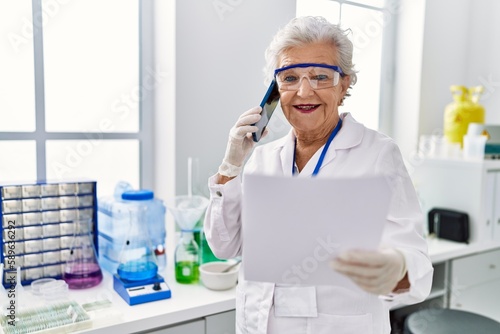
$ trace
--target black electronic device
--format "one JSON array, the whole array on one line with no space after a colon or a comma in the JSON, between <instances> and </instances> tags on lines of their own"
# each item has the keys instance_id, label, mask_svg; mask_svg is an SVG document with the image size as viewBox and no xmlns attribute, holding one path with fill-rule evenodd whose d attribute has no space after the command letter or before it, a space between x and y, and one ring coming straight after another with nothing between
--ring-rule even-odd
<instances>
[{"instance_id":1,"label":"black electronic device","mask_svg":"<svg viewBox=\"0 0 500 334\"><path fill-rule=\"evenodd\" d=\"M469 218L467 213L443 208L434 208L428 212L428 228L430 234L435 234L436 237L449 240L468 243L469 237Z\"/></svg>"},{"instance_id":2,"label":"black electronic device","mask_svg":"<svg viewBox=\"0 0 500 334\"><path fill-rule=\"evenodd\" d=\"M253 124L258 127L258 130L252 134L254 142L258 142L261 138L263 133L272 115L278 104L280 96L277 83L274 79L270 85L260 105L262 107L261 118L257 123Z\"/></svg>"}]
</instances>

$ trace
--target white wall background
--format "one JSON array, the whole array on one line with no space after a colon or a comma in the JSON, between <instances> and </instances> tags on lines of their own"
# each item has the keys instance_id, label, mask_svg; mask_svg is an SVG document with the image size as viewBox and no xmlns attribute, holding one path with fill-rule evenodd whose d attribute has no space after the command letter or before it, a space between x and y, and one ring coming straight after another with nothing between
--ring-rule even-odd
<instances>
[{"instance_id":1,"label":"white wall background","mask_svg":"<svg viewBox=\"0 0 500 334\"><path fill-rule=\"evenodd\" d=\"M156 175L157 192L162 199L187 192L187 157L199 158L200 166L198 184L193 185L201 191L205 191L207 177L216 172L224 153L228 131L242 112L258 104L266 88L263 84L264 51L277 29L295 16L295 1L287 0L193 0L173 1L155 0L157 33L156 40L157 66L170 72L169 81L162 84L156 94L157 115L155 139ZM500 124L500 38L500 0L404 0L399 19L398 54L392 135L400 146L406 159L415 150L419 135L442 131L444 107L451 101L450 85L461 84L469 86L482 84L486 87L482 102L486 109L486 122ZM284 118L280 114L273 116L279 130L286 131Z\"/></svg>"},{"instance_id":2,"label":"white wall background","mask_svg":"<svg viewBox=\"0 0 500 334\"><path fill-rule=\"evenodd\" d=\"M193 180L194 193L207 191L207 178L215 173L223 157L229 131L241 113L259 104L266 90L263 79L264 51L277 30L295 16L295 1L287 0L209 0L184 0L176 2L176 115L175 126L176 153L176 194L187 194L187 160L190 156L199 159L200 168L198 180Z\"/></svg>"},{"instance_id":3,"label":"white wall background","mask_svg":"<svg viewBox=\"0 0 500 334\"><path fill-rule=\"evenodd\" d=\"M445 106L453 100L449 89L450 85L463 85L470 86L483 85L486 89L480 102L486 107L486 123L500 124L500 21L498 17L500 10L500 0L427 0L425 6L425 15L421 77L418 134L425 134L442 133L444 110ZM415 146L418 139L415 136L412 141Z\"/></svg>"}]
</instances>

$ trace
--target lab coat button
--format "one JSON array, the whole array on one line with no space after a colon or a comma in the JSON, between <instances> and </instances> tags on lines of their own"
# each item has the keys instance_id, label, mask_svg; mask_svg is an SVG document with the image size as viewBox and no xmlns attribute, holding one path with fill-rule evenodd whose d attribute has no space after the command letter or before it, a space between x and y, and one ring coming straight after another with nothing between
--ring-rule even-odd
<instances>
[{"instance_id":1,"label":"lab coat button","mask_svg":"<svg viewBox=\"0 0 500 334\"><path fill-rule=\"evenodd\" d=\"M220 197L222 197L222 195L221 191L216 191L216 195Z\"/></svg>"}]
</instances>

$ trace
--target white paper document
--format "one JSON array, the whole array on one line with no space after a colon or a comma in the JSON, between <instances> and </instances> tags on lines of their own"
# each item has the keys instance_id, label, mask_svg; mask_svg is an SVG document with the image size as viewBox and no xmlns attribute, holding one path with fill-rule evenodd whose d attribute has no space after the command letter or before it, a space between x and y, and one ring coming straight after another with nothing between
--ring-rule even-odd
<instances>
[{"instance_id":1,"label":"white paper document","mask_svg":"<svg viewBox=\"0 0 500 334\"><path fill-rule=\"evenodd\" d=\"M334 285L352 288L356 286L349 279L330 268L330 262L339 252L349 249L376 249L379 245L391 198L391 192L387 180L383 177L345 178L330 179L322 178L298 178L257 175L246 175L243 187L243 209L242 213L243 229L243 269L246 280L299 285Z\"/></svg>"}]
</instances>

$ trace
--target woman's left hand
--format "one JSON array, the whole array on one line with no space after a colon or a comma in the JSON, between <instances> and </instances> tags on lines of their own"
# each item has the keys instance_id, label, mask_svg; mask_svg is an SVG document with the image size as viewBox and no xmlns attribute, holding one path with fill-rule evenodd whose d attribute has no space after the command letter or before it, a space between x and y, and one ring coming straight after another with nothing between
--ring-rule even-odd
<instances>
[{"instance_id":1,"label":"woman's left hand","mask_svg":"<svg viewBox=\"0 0 500 334\"><path fill-rule=\"evenodd\" d=\"M393 248L384 248L376 251L352 250L341 253L336 259L331 262L332 267L340 273L344 274L354 281L362 289L373 294L384 295L391 293L397 285L400 280L406 275L406 263L404 255L399 251Z\"/></svg>"}]
</instances>

